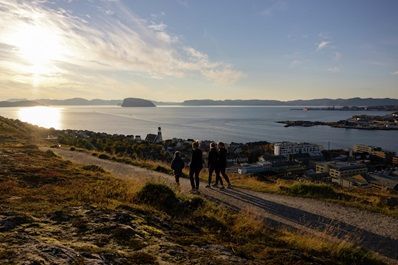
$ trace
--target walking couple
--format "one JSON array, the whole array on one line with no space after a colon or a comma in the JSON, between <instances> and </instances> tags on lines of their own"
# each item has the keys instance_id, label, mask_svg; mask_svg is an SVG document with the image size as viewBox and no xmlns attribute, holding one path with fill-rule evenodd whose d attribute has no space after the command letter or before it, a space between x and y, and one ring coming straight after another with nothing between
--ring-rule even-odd
<instances>
[{"instance_id":1,"label":"walking couple","mask_svg":"<svg viewBox=\"0 0 398 265\"><path fill-rule=\"evenodd\" d=\"M220 189L224 189L223 181L220 175L221 174L227 183L229 188L231 188L231 184L229 178L226 173L227 161L227 151L224 143L220 142L218 145L218 150L216 143L211 143L209 152L208 157L208 183L207 188L211 188L212 176L215 171L216 175L216 179L215 183L212 187L219 187L220 183ZM203 168L203 157L202 152L199 148L199 141L192 142L192 154L191 158L189 174L192 190L193 193L198 193L200 181L199 177L200 173ZM179 177L182 176L182 170L184 167L184 163L180 156L180 152L176 152L171 166L174 171L175 176L177 184L179 184Z\"/></svg>"}]
</instances>

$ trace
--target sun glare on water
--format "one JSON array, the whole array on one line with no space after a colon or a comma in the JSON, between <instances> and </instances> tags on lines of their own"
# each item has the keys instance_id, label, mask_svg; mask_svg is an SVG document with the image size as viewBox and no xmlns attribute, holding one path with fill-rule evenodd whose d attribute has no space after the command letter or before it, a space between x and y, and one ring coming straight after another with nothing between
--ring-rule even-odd
<instances>
[{"instance_id":1,"label":"sun glare on water","mask_svg":"<svg viewBox=\"0 0 398 265\"><path fill-rule=\"evenodd\" d=\"M61 122L62 117L60 108L48 107L28 107L26 108L21 108L18 112L18 119L24 122L26 122L43 127L48 128L62 129Z\"/></svg>"}]
</instances>

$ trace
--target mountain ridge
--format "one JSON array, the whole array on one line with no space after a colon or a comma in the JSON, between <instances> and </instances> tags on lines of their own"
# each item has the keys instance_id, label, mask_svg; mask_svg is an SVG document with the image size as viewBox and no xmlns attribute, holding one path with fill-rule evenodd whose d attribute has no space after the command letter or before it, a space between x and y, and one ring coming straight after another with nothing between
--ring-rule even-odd
<instances>
[{"instance_id":1,"label":"mountain ridge","mask_svg":"<svg viewBox=\"0 0 398 265\"><path fill-rule=\"evenodd\" d=\"M151 100L148 101L160 106L170 105L193 106L375 106L398 105L398 99L392 98L365 98L356 97L347 99L339 98L335 99L329 98L307 99L286 100L288 101L263 99L228 99L224 100L198 99L187 100L180 102L166 102ZM107 100L103 99L97 99L72 98L68 99L39 99L35 100L7 101L0 101L0 107L14 107L37 106L55 106L59 105L72 106L93 106L97 105L120 106L122 105L123 101L122 99ZM144 100L145 99L137 98L136 99Z\"/></svg>"}]
</instances>

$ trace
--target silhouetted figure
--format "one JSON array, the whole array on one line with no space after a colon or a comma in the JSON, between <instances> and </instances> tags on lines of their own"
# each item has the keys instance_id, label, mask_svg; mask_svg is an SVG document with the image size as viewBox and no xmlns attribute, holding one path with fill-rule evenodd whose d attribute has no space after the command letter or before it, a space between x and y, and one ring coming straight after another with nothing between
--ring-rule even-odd
<instances>
[{"instance_id":1,"label":"silhouetted figure","mask_svg":"<svg viewBox=\"0 0 398 265\"><path fill-rule=\"evenodd\" d=\"M228 188L231 188L232 187L228 176L226 173L227 161L227 151L223 142L219 142L218 145L218 168L220 173L227 183L228 184ZM224 188L223 182L221 178L222 177L219 177L220 185L221 183L221 188ZM218 184L217 179L216 177L216 185Z\"/></svg>"},{"instance_id":2,"label":"silhouetted figure","mask_svg":"<svg viewBox=\"0 0 398 265\"><path fill-rule=\"evenodd\" d=\"M197 141L192 143L192 148L193 148L191 160L190 165L190 169L189 174L192 190L192 192L197 192L199 189L199 182L200 184L199 176L200 172L203 167L202 151L199 148L199 142Z\"/></svg>"},{"instance_id":3,"label":"silhouetted figure","mask_svg":"<svg viewBox=\"0 0 398 265\"><path fill-rule=\"evenodd\" d=\"M218 163L218 152L217 148L216 143L211 143L210 148L210 150L208 154L208 174L209 172L208 179L208 185L205 187L211 187L212 177L214 171L216 174L216 182L219 180L217 179L221 177L219 176Z\"/></svg>"},{"instance_id":4,"label":"silhouetted figure","mask_svg":"<svg viewBox=\"0 0 398 265\"><path fill-rule=\"evenodd\" d=\"M179 184L179 178L182 177L183 173L182 171L185 165L185 164L180 155L180 152L178 151L176 151L174 155L174 157L171 164L171 167L174 172L175 180L177 184L178 186Z\"/></svg>"}]
</instances>

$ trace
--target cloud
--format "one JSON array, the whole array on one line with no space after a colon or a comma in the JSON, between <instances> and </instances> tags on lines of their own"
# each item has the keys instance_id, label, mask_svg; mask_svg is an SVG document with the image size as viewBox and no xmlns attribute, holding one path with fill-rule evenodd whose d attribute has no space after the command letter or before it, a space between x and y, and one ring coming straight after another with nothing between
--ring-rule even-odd
<instances>
[{"instance_id":1,"label":"cloud","mask_svg":"<svg viewBox=\"0 0 398 265\"><path fill-rule=\"evenodd\" d=\"M393 71L392 75L398 75L398 70L394 72Z\"/></svg>"},{"instance_id":2,"label":"cloud","mask_svg":"<svg viewBox=\"0 0 398 265\"><path fill-rule=\"evenodd\" d=\"M301 65L303 62L302 61L298 59L295 59L291 61L289 65L290 68L295 68L297 66Z\"/></svg>"},{"instance_id":3,"label":"cloud","mask_svg":"<svg viewBox=\"0 0 398 265\"><path fill-rule=\"evenodd\" d=\"M0 16L2 20L0 27L0 72L11 71L10 75L0 75L0 83L13 82L32 83L33 78L40 76L42 85L55 86L67 86L67 84L90 87L94 85L81 76L90 74L91 80L100 80L105 76L116 76L120 73L132 73L151 78L164 78L168 77L177 78L199 75L205 79L220 84L230 84L239 80L245 75L230 64L212 60L206 53L197 50L184 43L175 35L169 32L166 24L149 22L126 8L121 1L81 1L78 10L74 12L57 7L57 1L15 1L0 0ZM79 15L79 10L94 10L90 12Z\"/></svg>"},{"instance_id":4,"label":"cloud","mask_svg":"<svg viewBox=\"0 0 398 265\"><path fill-rule=\"evenodd\" d=\"M328 72L335 73L339 73L340 72L340 68L337 66L333 66L335 67L331 67L327 69Z\"/></svg>"},{"instance_id":5,"label":"cloud","mask_svg":"<svg viewBox=\"0 0 398 265\"><path fill-rule=\"evenodd\" d=\"M285 1L281 0L272 0L270 5L261 11L260 14L264 16L271 16L273 15L275 11L284 10L285 8L286 10L287 4Z\"/></svg>"},{"instance_id":6,"label":"cloud","mask_svg":"<svg viewBox=\"0 0 398 265\"><path fill-rule=\"evenodd\" d=\"M334 60L336 61L340 61L343 57L342 53L340 52L335 52L334 55Z\"/></svg>"},{"instance_id":7,"label":"cloud","mask_svg":"<svg viewBox=\"0 0 398 265\"><path fill-rule=\"evenodd\" d=\"M329 46L331 42L330 41L326 41L324 40L320 42L317 44L317 49L318 51L328 47Z\"/></svg>"}]
</instances>

